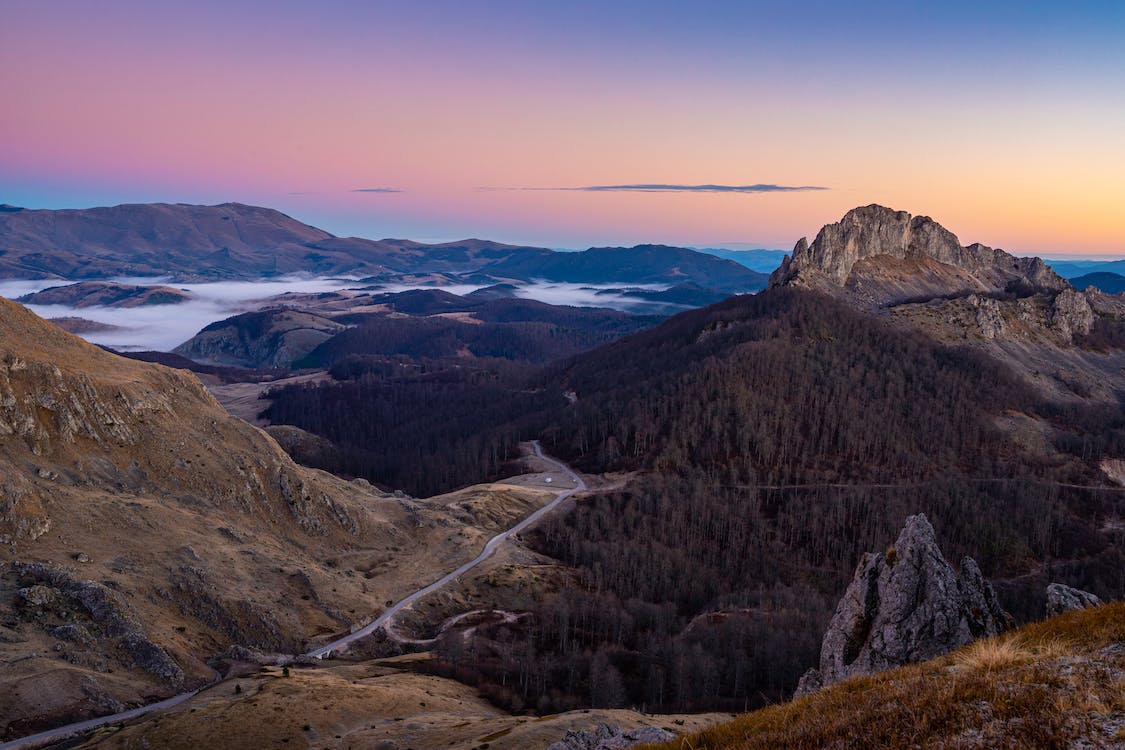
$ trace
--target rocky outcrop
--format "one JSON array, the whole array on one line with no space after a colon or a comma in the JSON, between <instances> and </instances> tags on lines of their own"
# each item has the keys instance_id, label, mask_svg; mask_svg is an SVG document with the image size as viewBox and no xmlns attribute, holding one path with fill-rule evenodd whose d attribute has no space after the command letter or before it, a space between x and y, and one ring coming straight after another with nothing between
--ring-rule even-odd
<instances>
[{"instance_id":1,"label":"rocky outcrop","mask_svg":"<svg viewBox=\"0 0 1125 750\"><path fill-rule=\"evenodd\" d=\"M563 740L550 744L546 750L619 750L645 744L661 743L673 739L675 735L663 729L652 727L640 727L627 731L616 725L603 723L594 730L569 730Z\"/></svg>"},{"instance_id":2,"label":"rocky outcrop","mask_svg":"<svg viewBox=\"0 0 1125 750\"><path fill-rule=\"evenodd\" d=\"M1066 289L1056 295L1052 304L1050 318L1051 326L1065 338L1071 341L1075 336L1089 334L1097 316L1086 294L1072 289Z\"/></svg>"},{"instance_id":3,"label":"rocky outcrop","mask_svg":"<svg viewBox=\"0 0 1125 750\"><path fill-rule=\"evenodd\" d=\"M1047 586L1047 616L1054 616L1069 611L1099 606L1103 604L1102 600L1094 594L1059 583L1052 583Z\"/></svg>"},{"instance_id":4,"label":"rocky outcrop","mask_svg":"<svg viewBox=\"0 0 1125 750\"><path fill-rule=\"evenodd\" d=\"M1037 258L1017 258L1005 252L979 244L962 246L956 236L928 217L918 216L876 205L851 209L840 222L824 226L811 245L803 238L770 278L770 286L797 286L831 292L845 290L865 302L878 306L914 299L978 292L1000 292L1015 286L1022 289L1054 292L1069 288L1068 283Z\"/></svg>"},{"instance_id":5,"label":"rocky outcrop","mask_svg":"<svg viewBox=\"0 0 1125 750\"><path fill-rule=\"evenodd\" d=\"M885 553L866 553L860 562L853 580L837 608L822 642L819 668L809 670L801 680L796 695L802 695L852 676L865 675L939 656L981 637L997 635L1010 621L974 560L966 557L961 561L959 577L938 548L933 528L923 514L909 517L894 546Z\"/></svg>"},{"instance_id":6,"label":"rocky outcrop","mask_svg":"<svg viewBox=\"0 0 1125 750\"><path fill-rule=\"evenodd\" d=\"M185 676L183 670L164 649L150 640L139 617L122 594L99 582L74 580L65 569L42 563L16 563L11 567L24 586L17 591L18 607L44 626L56 621L62 622L51 630L53 635L63 641L88 647L100 638L112 643L124 662L148 672L169 687L178 688L184 684ZM58 650L67 651L64 644ZM84 620L84 624L79 624L76 619Z\"/></svg>"}]
</instances>

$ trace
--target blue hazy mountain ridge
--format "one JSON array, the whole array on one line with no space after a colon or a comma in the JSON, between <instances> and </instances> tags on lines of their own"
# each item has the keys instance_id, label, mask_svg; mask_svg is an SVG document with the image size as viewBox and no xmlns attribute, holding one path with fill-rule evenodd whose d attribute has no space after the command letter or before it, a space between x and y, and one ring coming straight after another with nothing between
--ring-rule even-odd
<instances>
[{"instance_id":1,"label":"blue hazy mountain ridge","mask_svg":"<svg viewBox=\"0 0 1125 750\"><path fill-rule=\"evenodd\" d=\"M1125 259L1105 260L1081 259L1047 259L1043 261L1061 276L1068 279L1073 279L1090 273L1107 272L1118 274L1125 274Z\"/></svg>"},{"instance_id":2,"label":"blue hazy mountain ridge","mask_svg":"<svg viewBox=\"0 0 1125 750\"><path fill-rule=\"evenodd\" d=\"M1117 294L1125 291L1125 276L1120 274L1106 271L1098 271L1069 278L1070 283L1077 289L1085 289L1089 287L1093 287L1107 294Z\"/></svg>"},{"instance_id":3,"label":"blue hazy mountain ridge","mask_svg":"<svg viewBox=\"0 0 1125 750\"><path fill-rule=\"evenodd\" d=\"M92 280L128 276L168 276L180 282L274 277L297 273L320 275L358 275L389 279L401 274L483 274L495 281L539 279L549 281L589 283L691 283L735 293L763 289L767 277L733 261L687 249L646 244L630 248L593 248L579 252L565 252L472 239L430 245L403 239L342 238L301 222L276 210L236 203L209 206L181 204L132 204L87 209L35 210L6 206L0 213L0 278Z\"/></svg>"},{"instance_id":4,"label":"blue hazy mountain ridge","mask_svg":"<svg viewBox=\"0 0 1125 750\"><path fill-rule=\"evenodd\" d=\"M768 274L777 269L787 252L783 250L769 249L749 249L745 250L724 248L695 248L700 252L731 260L755 271Z\"/></svg>"}]
</instances>

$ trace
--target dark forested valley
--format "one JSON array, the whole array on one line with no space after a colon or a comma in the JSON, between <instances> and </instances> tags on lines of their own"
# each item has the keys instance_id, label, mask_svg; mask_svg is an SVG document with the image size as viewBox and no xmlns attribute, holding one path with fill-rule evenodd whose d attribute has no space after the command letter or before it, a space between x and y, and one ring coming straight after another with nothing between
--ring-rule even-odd
<instances>
[{"instance_id":1,"label":"dark forested valley","mask_svg":"<svg viewBox=\"0 0 1125 750\"><path fill-rule=\"evenodd\" d=\"M581 584L546 597L528 622L479 628L468 644L453 638L441 646L442 670L481 686L494 700L513 708L553 711L583 705L642 705L652 710L739 709L788 696L802 671L816 660L820 634L861 553L886 546L908 514L923 512L932 520L948 557L974 556L1018 621L1042 615L1042 588L1048 580L1064 580L1110 598L1125 594L1125 532L1111 521L1125 516L1125 501L1096 468L1097 458L1125 451L1125 421L1119 408L1050 403L998 361L971 349L946 346L818 294L776 289L693 311L594 351L538 368L507 361L428 362L352 356L336 360L332 384L291 388L275 393L269 416L330 438L339 450L323 462L330 468L424 494L495 477L519 440L541 436L547 450L592 473L636 472L624 489L583 499L574 510L544 522L531 539L536 549L579 570ZM1013 423L1042 437L1038 442L1012 439Z\"/></svg>"}]
</instances>

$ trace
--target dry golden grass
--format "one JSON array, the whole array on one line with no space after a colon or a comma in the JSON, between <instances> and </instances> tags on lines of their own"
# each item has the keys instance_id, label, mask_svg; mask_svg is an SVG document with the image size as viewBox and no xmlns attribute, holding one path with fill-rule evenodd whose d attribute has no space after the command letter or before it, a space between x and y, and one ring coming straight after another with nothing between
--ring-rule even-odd
<instances>
[{"instance_id":1,"label":"dry golden grass","mask_svg":"<svg viewBox=\"0 0 1125 750\"><path fill-rule=\"evenodd\" d=\"M1018 748L1065 748L1078 738L1095 738L1094 746L1107 746L1121 739L1114 737L1113 718L1125 710L1125 645L1125 606L1123 602L1069 613L998 638L976 643L946 657L876 675L849 680L789 703L772 706L659 747L669 750L780 748L895 748L899 747Z\"/></svg>"}]
</instances>

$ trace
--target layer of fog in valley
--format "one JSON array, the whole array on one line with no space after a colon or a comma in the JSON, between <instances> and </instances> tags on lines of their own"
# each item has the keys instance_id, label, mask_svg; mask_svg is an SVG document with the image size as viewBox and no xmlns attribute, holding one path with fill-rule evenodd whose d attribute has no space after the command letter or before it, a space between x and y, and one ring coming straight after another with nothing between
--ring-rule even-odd
<instances>
[{"instance_id":1,"label":"layer of fog in valley","mask_svg":"<svg viewBox=\"0 0 1125 750\"><path fill-rule=\"evenodd\" d=\"M92 343L120 350L140 351L145 350L169 351L189 339L210 323L241 313L269 306L272 298L285 293L317 293L364 289L373 294L435 288L463 296L485 285L449 285L438 287L430 285L384 284L372 289L354 279L291 277L258 281L226 281L206 283L170 283L160 278L116 278L115 282L139 285L165 285L190 292L196 298L179 304L142 306L129 308L99 307L76 308L66 305L26 305L42 318L74 317L118 327L114 330L80 333L82 337ZM605 284L599 285L539 281L518 286L514 292L516 296L557 305L592 306L635 312L648 312L652 304L616 290L628 289L663 290L668 285ZM24 295L75 282L56 280L10 280L0 280L0 296L16 299Z\"/></svg>"}]
</instances>

